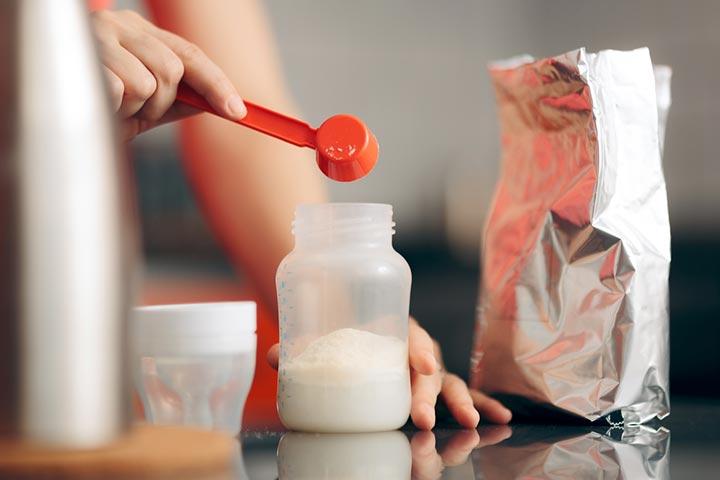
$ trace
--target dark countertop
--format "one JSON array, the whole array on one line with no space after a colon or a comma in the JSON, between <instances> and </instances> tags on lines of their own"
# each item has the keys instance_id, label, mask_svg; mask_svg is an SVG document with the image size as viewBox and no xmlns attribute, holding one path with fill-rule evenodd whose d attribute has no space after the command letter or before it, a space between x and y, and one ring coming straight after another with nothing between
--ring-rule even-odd
<instances>
[{"instance_id":1,"label":"dark countertop","mask_svg":"<svg viewBox=\"0 0 720 480\"><path fill-rule=\"evenodd\" d=\"M277 479L303 479L467 479L553 479L610 478L645 479L664 478L689 479L717 478L720 467L720 402L674 398L671 416L656 425L624 428L541 425L480 426L476 431L457 430L447 423L432 432L421 432L411 429L373 434L320 435L270 431L243 431L240 438L242 446L237 460L236 479Z\"/></svg>"}]
</instances>

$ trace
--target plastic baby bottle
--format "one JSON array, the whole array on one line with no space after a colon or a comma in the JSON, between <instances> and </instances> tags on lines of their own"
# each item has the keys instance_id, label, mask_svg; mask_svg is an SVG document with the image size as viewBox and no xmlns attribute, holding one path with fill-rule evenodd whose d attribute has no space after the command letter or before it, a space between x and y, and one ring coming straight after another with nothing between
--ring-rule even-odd
<instances>
[{"instance_id":1,"label":"plastic baby bottle","mask_svg":"<svg viewBox=\"0 0 720 480\"><path fill-rule=\"evenodd\" d=\"M280 264L276 277L280 319L280 357L278 391L278 411L283 424L290 430L338 433L382 431L397 429L408 420L411 398L407 349L408 321L411 274L408 264L392 247L393 222L391 205L376 204L330 203L301 205L297 208L293 225L295 248Z\"/></svg>"}]
</instances>

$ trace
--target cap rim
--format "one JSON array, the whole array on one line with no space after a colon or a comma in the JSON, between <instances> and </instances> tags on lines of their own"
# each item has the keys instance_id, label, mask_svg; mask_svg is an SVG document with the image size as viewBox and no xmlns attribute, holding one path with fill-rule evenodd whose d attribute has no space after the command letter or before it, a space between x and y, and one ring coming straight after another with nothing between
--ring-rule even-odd
<instances>
[{"instance_id":1,"label":"cap rim","mask_svg":"<svg viewBox=\"0 0 720 480\"><path fill-rule=\"evenodd\" d=\"M256 326L256 303L251 301L241 301L239 302L215 302L160 305L136 307L133 311L131 328L133 343L146 349L150 348L154 345L166 347L173 343L184 348L213 348L229 339L255 336Z\"/></svg>"}]
</instances>

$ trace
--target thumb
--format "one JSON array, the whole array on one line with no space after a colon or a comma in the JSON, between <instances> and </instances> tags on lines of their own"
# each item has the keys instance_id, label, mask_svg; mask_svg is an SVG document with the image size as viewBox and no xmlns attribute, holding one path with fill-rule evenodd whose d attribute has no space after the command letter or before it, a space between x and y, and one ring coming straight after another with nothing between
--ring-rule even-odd
<instances>
[{"instance_id":1,"label":"thumb","mask_svg":"<svg viewBox=\"0 0 720 480\"><path fill-rule=\"evenodd\" d=\"M267 361L272 368L276 370L278 369L279 359L279 344L274 344L268 351L266 357Z\"/></svg>"}]
</instances>

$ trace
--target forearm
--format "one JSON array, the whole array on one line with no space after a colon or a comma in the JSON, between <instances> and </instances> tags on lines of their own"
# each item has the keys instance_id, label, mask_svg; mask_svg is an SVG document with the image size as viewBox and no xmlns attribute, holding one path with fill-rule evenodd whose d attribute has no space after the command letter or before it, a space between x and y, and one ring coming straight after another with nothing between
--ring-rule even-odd
<instances>
[{"instance_id":1,"label":"forearm","mask_svg":"<svg viewBox=\"0 0 720 480\"><path fill-rule=\"evenodd\" d=\"M270 305L274 305L275 293L274 277L276 267L292 247L291 223L297 203L326 201L325 191L311 151L291 146L269 138L258 139L259 133L246 130L242 127L206 115L184 121L181 127L185 167L197 196L215 235L238 268L248 275Z\"/></svg>"},{"instance_id":2,"label":"forearm","mask_svg":"<svg viewBox=\"0 0 720 480\"><path fill-rule=\"evenodd\" d=\"M266 300L274 304L274 274L278 263L292 247L290 227L295 206L299 203L325 201L326 195L322 177L315 164L312 151L288 145L233 123L206 114L182 121L181 130L185 167L195 192L215 234L238 268L248 274ZM272 37L264 13L255 0L210 1L180 0L165 2L157 0L149 3L158 25L184 37L196 44L225 71L244 98L290 114L295 110L284 86Z\"/></svg>"}]
</instances>

